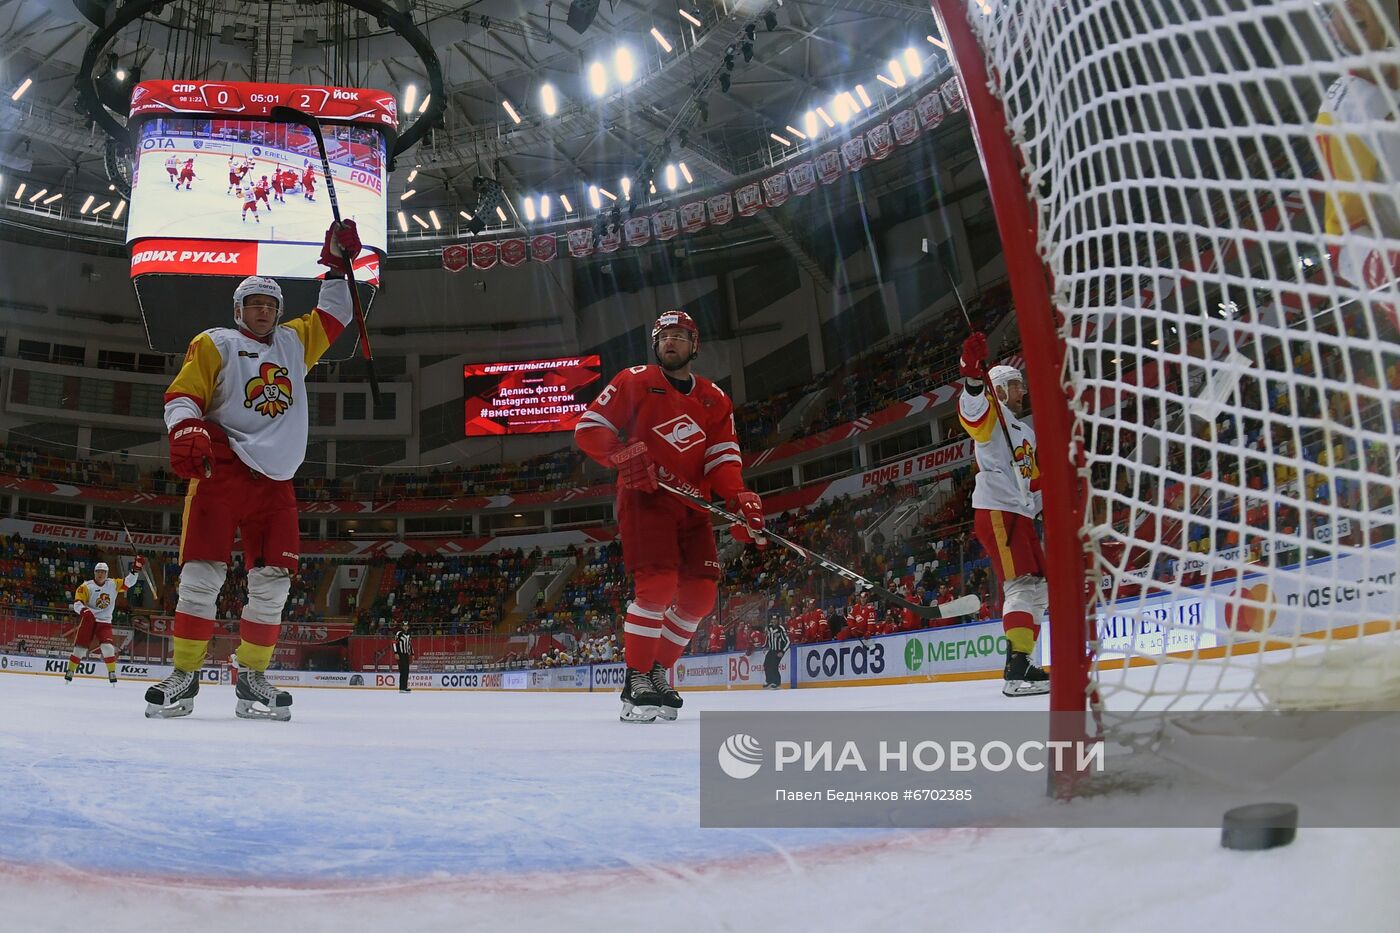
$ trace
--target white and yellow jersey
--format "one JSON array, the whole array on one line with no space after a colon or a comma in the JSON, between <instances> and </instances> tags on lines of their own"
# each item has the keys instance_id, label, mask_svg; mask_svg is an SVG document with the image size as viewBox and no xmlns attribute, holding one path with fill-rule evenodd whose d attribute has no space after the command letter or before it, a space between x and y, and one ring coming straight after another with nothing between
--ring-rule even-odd
<instances>
[{"instance_id":1,"label":"white and yellow jersey","mask_svg":"<svg viewBox=\"0 0 1400 933\"><path fill-rule=\"evenodd\" d=\"M134 572L121 579L109 577L100 585L93 580L89 580L79 586L75 592L72 607L75 613L80 613L85 609L90 609L99 622L110 622L115 608L117 596L134 586L139 576Z\"/></svg>"},{"instance_id":2,"label":"white and yellow jersey","mask_svg":"<svg viewBox=\"0 0 1400 933\"><path fill-rule=\"evenodd\" d=\"M1339 249L1338 271L1354 284L1363 281L1360 267L1367 254L1377 249L1400 250L1400 153L1400 113L1396 112L1400 93L1380 87L1364 77L1348 74L1337 79L1329 88L1316 120L1316 138L1325 175L1332 180L1325 203L1325 231L1332 236L1351 234L1356 238Z\"/></svg>"},{"instance_id":3,"label":"white and yellow jersey","mask_svg":"<svg viewBox=\"0 0 1400 933\"><path fill-rule=\"evenodd\" d=\"M290 480L305 458L309 428L306 374L350 322L352 313L347 280L331 279L323 282L316 310L275 327L266 343L236 328L214 328L197 335L190 343L183 365L165 395L164 419L168 430L183 420L201 417L222 427L235 454L250 468L273 479Z\"/></svg>"},{"instance_id":4,"label":"white and yellow jersey","mask_svg":"<svg viewBox=\"0 0 1400 933\"><path fill-rule=\"evenodd\" d=\"M993 390L989 385L983 392L975 395L963 390L959 397L959 420L974 442L974 453L978 468L972 500L973 508L1008 511L1034 518L1041 512L1041 495L1039 491L1023 495L1021 490L1028 487L1030 480L1039 476L1034 433L1032 428L1008 412L1004 405L991 406L987 394ZM1014 448L1008 446L1006 437L998 425L998 413L1004 417ZM1013 471L1013 463L1023 479L1019 481Z\"/></svg>"}]
</instances>

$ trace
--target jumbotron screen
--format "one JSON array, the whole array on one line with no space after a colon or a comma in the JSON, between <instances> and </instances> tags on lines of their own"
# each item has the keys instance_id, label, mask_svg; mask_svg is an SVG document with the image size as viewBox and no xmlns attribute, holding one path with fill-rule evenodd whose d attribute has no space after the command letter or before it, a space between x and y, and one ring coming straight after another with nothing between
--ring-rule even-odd
<instances>
[{"instance_id":1,"label":"jumbotron screen","mask_svg":"<svg viewBox=\"0 0 1400 933\"><path fill-rule=\"evenodd\" d=\"M572 431L586 406L580 397L583 390L601 378L601 359L597 354L557 359L471 364L464 365L465 435L469 437Z\"/></svg>"}]
</instances>

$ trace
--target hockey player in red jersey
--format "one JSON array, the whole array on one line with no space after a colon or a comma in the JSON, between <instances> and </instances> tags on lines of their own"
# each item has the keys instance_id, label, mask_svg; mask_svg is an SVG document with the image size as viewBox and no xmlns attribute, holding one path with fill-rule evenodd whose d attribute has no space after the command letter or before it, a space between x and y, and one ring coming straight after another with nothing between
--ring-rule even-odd
<instances>
[{"instance_id":1,"label":"hockey player in red jersey","mask_svg":"<svg viewBox=\"0 0 1400 933\"><path fill-rule=\"evenodd\" d=\"M267 176L263 175L253 186L254 194L257 201L261 201L263 205L270 214L271 209L269 201L269 194L270 184Z\"/></svg>"},{"instance_id":2,"label":"hockey player in red jersey","mask_svg":"<svg viewBox=\"0 0 1400 933\"><path fill-rule=\"evenodd\" d=\"M314 201L314 191L316 180L315 168L308 162L305 167L302 177L302 182L304 190L303 194L305 199L309 201Z\"/></svg>"},{"instance_id":3,"label":"hockey player in red jersey","mask_svg":"<svg viewBox=\"0 0 1400 933\"><path fill-rule=\"evenodd\" d=\"M315 310L279 325L284 304L277 281L250 275L234 290L234 328L212 328L193 337L181 368L165 394L164 420L169 431L170 462L174 473L189 480L180 538L181 570L178 601L173 622L174 672L146 691L147 718L172 718L190 714L199 688L199 672L214 630L216 605L237 533L247 568L247 599L241 613L235 712L240 718L289 720L292 695L271 685L264 674L272 658L300 552L298 517L292 479L305 458L309 427L306 376L352 319L348 275L361 244L353 221L329 227L319 262L328 267Z\"/></svg>"},{"instance_id":4,"label":"hockey player in red jersey","mask_svg":"<svg viewBox=\"0 0 1400 933\"><path fill-rule=\"evenodd\" d=\"M177 181L177 191L182 183L186 190L191 190L191 183L195 179L194 164L194 159L189 157L184 164Z\"/></svg>"},{"instance_id":5,"label":"hockey player in red jersey","mask_svg":"<svg viewBox=\"0 0 1400 933\"><path fill-rule=\"evenodd\" d=\"M95 646L99 646L112 684L117 684L116 655L111 621L116 605L117 597L135 585L145 558L138 556L133 563L131 573L121 579L109 578L109 567L104 561L95 565L93 578L80 585L75 592L72 608L80 620L74 634L73 646L65 673L65 681L70 682L83 657Z\"/></svg>"},{"instance_id":6,"label":"hockey player in red jersey","mask_svg":"<svg viewBox=\"0 0 1400 933\"><path fill-rule=\"evenodd\" d=\"M581 416L575 431L576 444L594 460L618 471L617 513L625 563L635 580L635 598L627 609L624 627L625 677L621 720L628 722L674 720L683 701L668 682L667 673L680 657L700 623L714 608L720 569L709 516L657 486L657 479L703 498L717 493L746 522L730 529L736 540L765 544L761 498L745 488L730 398L712 382L690 372L701 342L698 328L686 312L674 309L661 315L652 329L652 349L658 365L637 365L618 374Z\"/></svg>"},{"instance_id":7,"label":"hockey player in red jersey","mask_svg":"<svg viewBox=\"0 0 1400 933\"><path fill-rule=\"evenodd\" d=\"M273 171L271 178L271 187L273 194L273 199L280 203L284 203L283 193L284 185L284 172L279 168Z\"/></svg>"}]
</instances>

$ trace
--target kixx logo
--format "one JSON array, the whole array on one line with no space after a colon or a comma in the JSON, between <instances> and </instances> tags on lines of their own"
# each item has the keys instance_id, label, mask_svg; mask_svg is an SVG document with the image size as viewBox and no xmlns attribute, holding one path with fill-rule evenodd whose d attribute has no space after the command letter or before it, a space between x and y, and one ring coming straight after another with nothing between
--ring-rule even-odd
<instances>
[{"instance_id":1,"label":"kixx logo","mask_svg":"<svg viewBox=\"0 0 1400 933\"><path fill-rule=\"evenodd\" d=\"M718 750L718 762L725 774L734 779L742 780L751 777L759 771L762 765L763 755L761 746L757 739L748 734L738 733L728 737Z\"/></svg>"},{"instance_id":2,"label":"kixx logo","mask_svg":"<svg viewBox=\"0 0 1400 933\"><path fill-rule=\"evenodd\" d=\"M274 419L288 409L293 401L292 386L287 369L273 362L266 362L259 367L259 375L249 380L245 386L245 408L255 408L259 413Z\"/></svg>"}]
</instances>

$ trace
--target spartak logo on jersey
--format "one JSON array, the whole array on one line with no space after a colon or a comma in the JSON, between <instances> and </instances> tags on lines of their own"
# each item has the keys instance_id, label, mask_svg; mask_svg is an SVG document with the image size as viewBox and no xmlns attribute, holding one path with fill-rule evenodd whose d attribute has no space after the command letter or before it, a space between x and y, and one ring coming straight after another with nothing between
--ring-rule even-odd
<instances>
[{"instance_id":1,"label":"spartak logo on jersey","mask_svg":"<svg viewBox=\"0 0 1400 933\"><path fill-rule=\"evenodd\" d=\"M262 414L274 419L289 409L293 401L293 390L287 369L279 364L271 362L261 364L258 375L249 380L245 386L245 408L253 408Z\"/></svg>"},{"instance_id":2,"label":"spartak logo on jersey","mask_svg":"<svg viewBox=\"0 0 1400 933\"><path fill-rule=\"evenodd\" d=\"M705 440L705 434L702 428L688 415L682 415L654 427L653 431L680 452L684 452Z\"/></svg>"}]
</instances>

